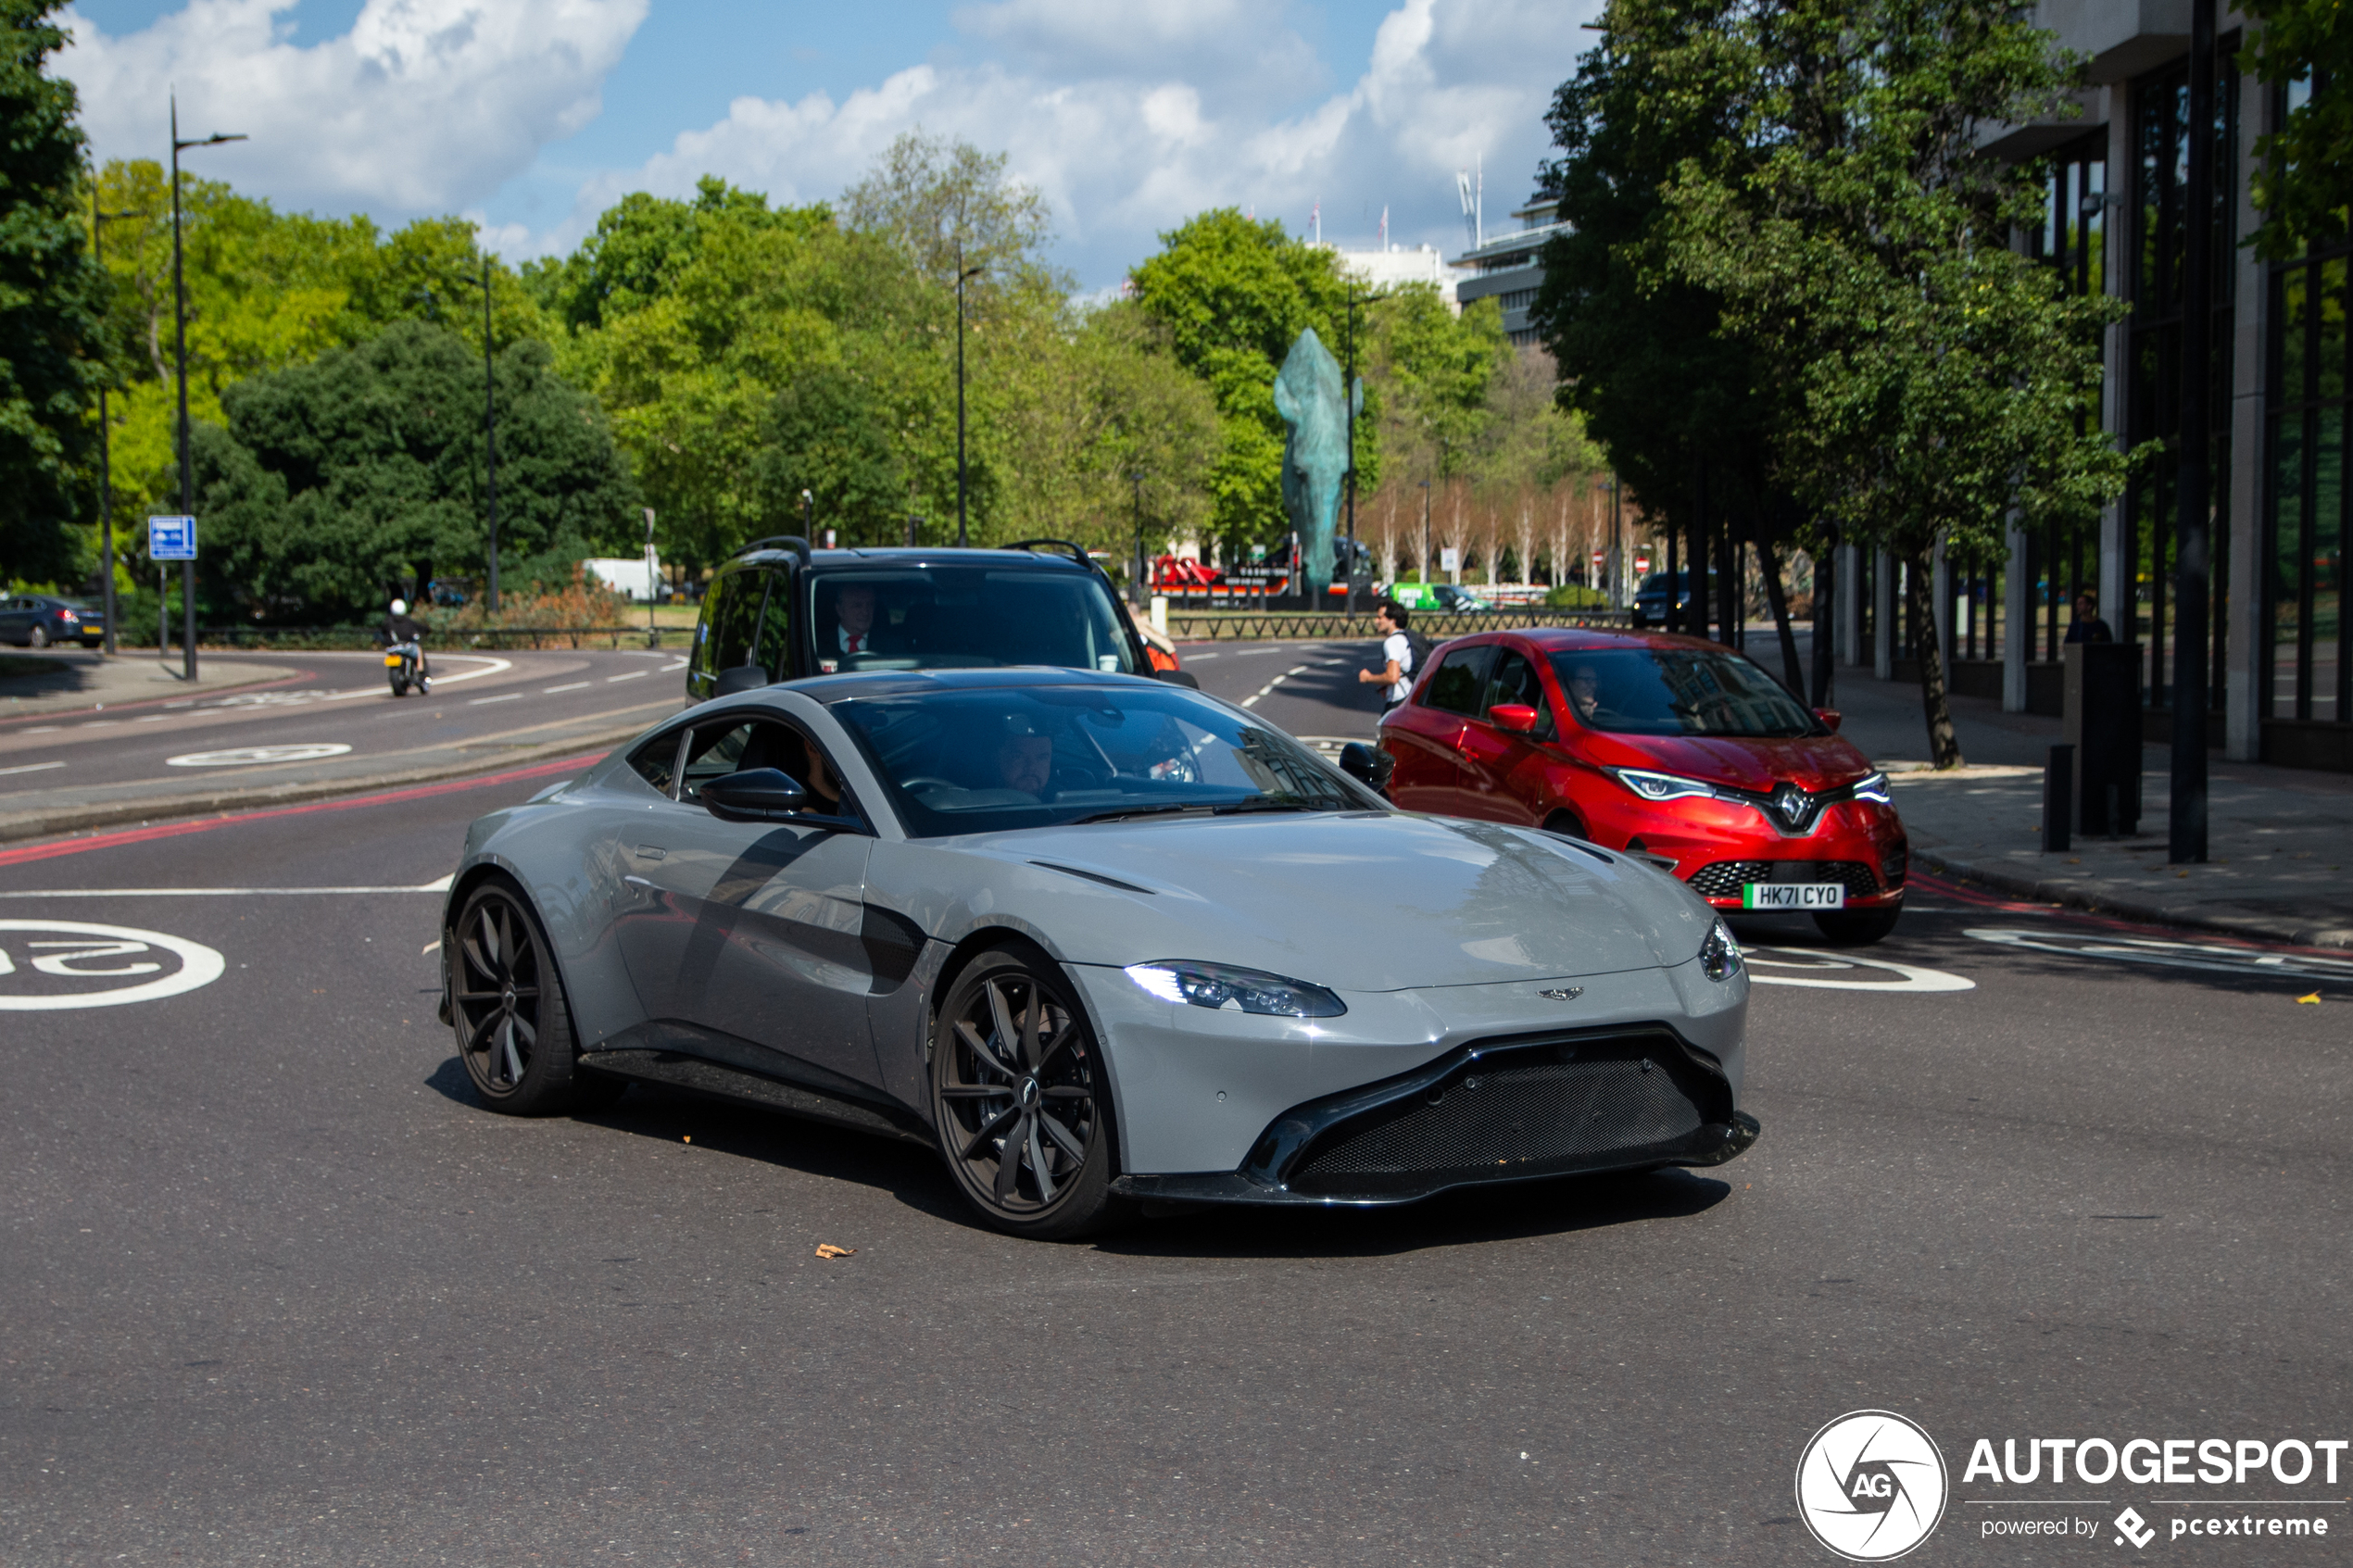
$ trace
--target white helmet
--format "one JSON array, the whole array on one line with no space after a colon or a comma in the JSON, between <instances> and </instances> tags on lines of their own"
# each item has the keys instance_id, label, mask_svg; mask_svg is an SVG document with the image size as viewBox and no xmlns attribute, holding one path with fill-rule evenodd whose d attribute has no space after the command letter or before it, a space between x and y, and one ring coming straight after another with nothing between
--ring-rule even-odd
<instances>
[{"instance_id":1,"label":"white helmet","mask_svg":"<svg viewBox=\"0 0 2353 1568\"><path fill-rule=\"evenodd\" d=\"M390 614L396 616L405 614L408 607L405 599L396 598L390 604Z\"/></svg>"}]
</instances>

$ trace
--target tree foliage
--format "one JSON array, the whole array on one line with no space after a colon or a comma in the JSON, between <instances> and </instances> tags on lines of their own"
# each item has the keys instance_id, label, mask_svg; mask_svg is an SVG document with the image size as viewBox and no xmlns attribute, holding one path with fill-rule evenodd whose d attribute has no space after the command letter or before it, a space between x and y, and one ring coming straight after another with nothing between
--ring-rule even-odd
<instances>
[{"instance_id":1,"label":"tree foliage","mask_svg":"<svg viewBox=\"0 0 2353 1568\"><path fill-rule=\"evenodd\" d=\"M48 58L64 45L64 32L51 20L51 0L0 0L0 579L46 580L80 570L82 548L74 523L92 511L82 460L93 438L85 411L104 373L104 280L90 259L82 211L84 188L78 178L84 139L74 121L78 99L71 84L48 73Z\"/></svg>"},{"instance_id":2,"label":"tree foliage","mask_svg":"<svg viewBox=\"0 0 2353 1568\"><path fill-rule=\"evenodd\" d=\"M193 442L208 569L249 613L368 614L405 578L480 573L488 548L483 360L470 345L446 327L413 320L396 324L357 347L332 349L310 363L247 378L225 391L226 428L204 424ZM502 578L565 583L579 558L632 549L638 495L595 402L556 375L548 345L526 338L497 356L497 503Z\"/></svg>"},{"instance_id":3,"label":"tree foliage","mask_svg":"<svg viewBox=\"0 0 2353 1568\"><path fill-rule=\"evenodd\" d=\"M2254 180L2254 199L2267 219L2252 241L2259 254L2272 260L2295 257L2309 243L2342 237L2353 205L2353 6L2342 0L2242 0L2238 9L2260 26L2251 31L2244 65L2267 84L2290 88L2292 104L2284 124L2258 141L2260 164Z\"/></svg>"}]
</instances>

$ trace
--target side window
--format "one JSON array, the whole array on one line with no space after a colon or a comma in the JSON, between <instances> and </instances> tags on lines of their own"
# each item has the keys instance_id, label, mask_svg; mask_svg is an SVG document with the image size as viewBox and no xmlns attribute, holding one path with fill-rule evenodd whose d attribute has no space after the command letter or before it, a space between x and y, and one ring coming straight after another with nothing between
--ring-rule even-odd
<instances>
[{"instance_id":1,"label":"side window","mask_svg":"<svg viewBox=\"0 0 2353 1568\"><path fill-rule=\"evenodd\" d=\"M723 573L713 583L703 611L701 638L696 653L696 671L715 677L717 673L750 663L772 573L753 569Z\"/></svg>"},{"instance_id":2,"label":"side window","mask_svg":"<svg viewBox=\"0 0 2353 1568\"><path fill-rule=\"evenodd\" d=\"M632 769L652 787L666 797L673 793L682 736L681 732L673 731L655 737L641 746L629 759Z\"/></svg>"},{"instance_id":3,"label":"side window","mask_svg":"<svg viewBox=\"0 0 2353 1568\"><path fill-rule=\"evenodd\" d=\"M1483 711L1500 705L1518 704L1534 708L1539 717L1531 734L1538 738L1550 739L1556 734L1553 713L1534 667L1522 654L1506 650L1499 659L1489 681Z\"/></svg>"},{"instance_id":4,"label":"side window","mask_svg":"<svg viewBox=\"0 0 2353 1568\"><path fill-rule=\"evenodd\" d=\"M1482 714L1485 678L1497 649L1491 643L1448 652L1433 672L1422 700L1427 706L1466 715Z\"/></svg>"},{"instance_id":5,"label":"side window","mask_svg":"<svg viewBox=\"0 0 2353 1568\"><path fill-rule=\"evenodd\" d=\"M790 604L789 579L782 571L768 571L761 574L766 581L766 590L751 621L750 656L746 661L759 664L773 680L781 681L790 676L789 610Z\"/></svg>"},{"instance_id":6,"label":"side window","mask_svg":"<svg viewBox=\"0 0 2353 1568\"><path fill-rule=\"evenodd\" d=\"M694 727L686 748L679 798L685 803L698 803L701 784L737 771L772 768L782 771L802 784L812 797L806 810L816 815L860 816L823 748L813 746L797 726L773 719L738 719L716 721Z\"/></svg>"}]
</instances>

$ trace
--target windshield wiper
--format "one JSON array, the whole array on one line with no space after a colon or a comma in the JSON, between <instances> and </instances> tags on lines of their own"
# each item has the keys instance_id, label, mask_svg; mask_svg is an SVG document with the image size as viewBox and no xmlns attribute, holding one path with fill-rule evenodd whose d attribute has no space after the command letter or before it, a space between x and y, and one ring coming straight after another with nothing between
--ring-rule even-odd
<instances>
[{"instance_id":1,"label":"windshield wiper","mask_svg":"<svg viewBox=\"0 0 2353 1568\"><path fill-rule=\"evenodd\" d=\"M1268 798L1259 798L1240 801L1211 808L1213 814L1223 815L1259 812L1305 812L1332 809L1327 807L1314 805L1302 801Z\"/></svg>"},{"instance_id":2,"label":"windshield wiper","mask_svg":"<svg viewBox=\"0 0 2353 1568\"><path fill-rule=\"evenodd\" d=\"M1075 819L1072 825L1085 825L1148 816L1203 811L1211 809L1205 804L1165 804L1123 808L1107 810Z\"/></svg>"}]
</instances>

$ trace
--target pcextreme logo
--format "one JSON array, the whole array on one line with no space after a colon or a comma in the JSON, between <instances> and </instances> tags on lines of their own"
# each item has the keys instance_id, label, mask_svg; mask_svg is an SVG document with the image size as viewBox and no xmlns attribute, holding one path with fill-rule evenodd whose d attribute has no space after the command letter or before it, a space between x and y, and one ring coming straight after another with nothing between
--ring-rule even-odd
<instances>
[{"instance_id":1,"label":"pcextreme logo","mask_svg":"<svg viewBox=\"0 0 2353 1568\"><path fill-rule=\"evenodd\" d=\"M1796 1474L1796 1498L1804 1523L1823 1547L1850 1561L1874 1562L1900 1558L1925 1539L1939 1524L1948 1498L1949 1481L1941 1451L1921 1426L1894 1412L1867 1409L1840 1416L1818 1431L1804 1449Z\"/></svg>"}]
</instances>

